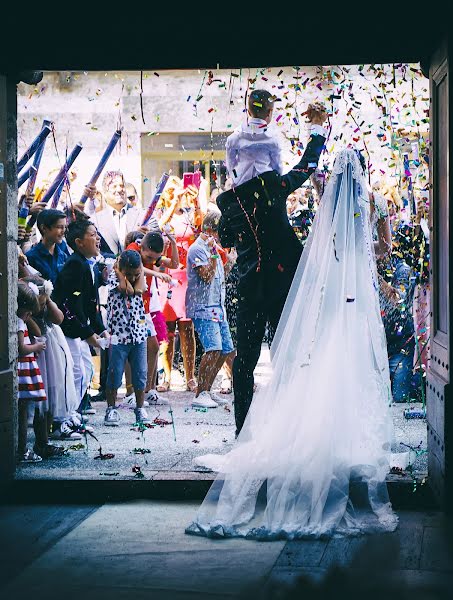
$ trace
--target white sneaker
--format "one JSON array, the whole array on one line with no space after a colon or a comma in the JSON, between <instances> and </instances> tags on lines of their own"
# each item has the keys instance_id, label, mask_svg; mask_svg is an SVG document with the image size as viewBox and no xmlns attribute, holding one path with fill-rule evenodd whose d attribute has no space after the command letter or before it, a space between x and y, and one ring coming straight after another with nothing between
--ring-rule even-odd
<instances>
[{"instance_id":1,"label":"white sneaker","mask_svg":"<svg viewBox=\"0 0 453 600\"><path fill-rule=\"evenodd\" d=\"M121 420L120 415L117 409L113 407L108 407L104 418L104 425L109 426L118 426L120 421Z\"/></svg>"},{"instance_id":2,"label":"white sneaker","mask_svg":"<svg viewBox=\"0 0 453 600\"><path fill-rule=\"evenodd\" d=\"M69 426L67 422L62 422L58 428L54 429L50 435L49 434L50 439L55 440L78 440L82 439L82 436L79 432L75 431Z\"/></svg>"},{"instance_id":3,"label":"white sneaker","mask_svg":"<svg viewBox=\"0 0 453 600\"><path fill-rule=\"evenodd\" d=\"M136 408L136 399L134 391L130 394L125 396L123 400L123 403L127 404L130 408ZM144 405L142 406L149 407L149 403L145 398Z\"/></svg>"},{"instance_id":4,"label":"white sneaker","mask_svg":"<svg viewBox=\"0 0 453 600\"><path fill-rule=\"evenodd\" d=\"M199 396L194 398L191 403L193 407L210 408L215 408L219 406L211 397L210 392L204 391L199 394Z\"/></svg>"},{"instance_id":5,"label":"white sneaker","mask_svg":"<svg viewBox=\"0 0 453 600\"><path fill-rule=\"evenodd\" d=\"M141 423L149 423L150 419L147 413L145 408L141 407L142 408L135 408L134 411L137 423L143 422Z\"/></svg>"},{"instance_id":6,"label":"white sneaker","mask_svg":"<svg viewBox=\"0 0 453 600\"><path fill-rule=\"evenodd\" d=\"M144 406L167 405L169 405L169 401L165 398L161 397L156 390L150 390L150 391L146 393Z\"/></svg>"},{"instance_id":7,"label":"white sneaker","mask_svg":"<svg viewBox=\"0 0 453 600\"><path fill-rule=\"evenodd\" d=\"M80 425L73 425L69 422L69 426L75 431L79 433L90 432L90 433L94 432L94 428L93 427L86 424L87 423L83 423Z\"/></svg>"},{"instance_id":8,"label":"white sneaker","mask_svg":"<svg viewBox=\"0 0 453 600\"><path fill-rule=\"evenodd\" d=\"M211 391L210 390L209 394L212 400L218 404L220 405L224 405L228 404L228 400L227 399L222 397Z\"/></svg>"},{"instance_id":9,"label":"white sneaker","mask_svg":"<svg viewBox=\"0 0 453 600\"><path fill-rule=\"evenodd\" d=\"M94 432L94 427L87 425L87 421L86 418L81 419L79 413L75 412L71 414L71 415L67 421L68 426L73 429L83 434L83 429L89 432Z\"/></svg>"},{"instance_id":10,"label":"white sneaker","mask_svg":"<svg viewBox=\"0 0 453 600\"><path fill-rule=\"evenodd\" d=\"M76 426L87 425L85 424L89 421L88 420L85 416L82 421L81 414L76 411L74 411L67 420L69 424Z\"/></svg>"}]
</instances>

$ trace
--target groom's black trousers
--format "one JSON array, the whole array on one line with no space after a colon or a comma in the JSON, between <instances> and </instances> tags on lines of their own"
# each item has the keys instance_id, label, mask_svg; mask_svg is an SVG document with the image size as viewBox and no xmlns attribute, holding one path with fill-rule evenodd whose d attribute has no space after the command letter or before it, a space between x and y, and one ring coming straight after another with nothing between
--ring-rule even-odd
<instances>
[{"instance_id":1,"label":"groom's black trousers","mask_svg":"<svg viewBox=\"0 0 453 600\"><path fill-rule=\"evenodd\" d=\"M240 433L252 401L254 381L254 370L258 362L267 324L270 343L274 335L285 303L288 290L270 303L259 302L246 296L239 295L237 311L237 353L233 366L234 409L236 426L236 434Z\"/></svg>"}]
</instances>

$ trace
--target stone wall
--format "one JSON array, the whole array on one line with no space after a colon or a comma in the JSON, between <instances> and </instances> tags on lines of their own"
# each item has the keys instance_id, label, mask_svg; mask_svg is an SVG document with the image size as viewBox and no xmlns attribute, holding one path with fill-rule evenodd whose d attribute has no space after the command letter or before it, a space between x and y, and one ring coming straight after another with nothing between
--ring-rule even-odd
<instances>
[{"instance_id":1,"label":"stone wall","mask_svg":"<svg viewBox=\"0 0 453 600\"><path fill-rule=\"evenodd\" d=\"M17 303L17 278L18 270L17 247L17 190L16 167L16 86L4 76L0 76L0 480L11 479L15 471L15 452L17 436L17 321L16 315Z\"/></svg>"},{"instance_id":2,"label":"stone wall","mask_svg":"<svg viewBox=\"0 0 453 600\"><path fill-rule=\"evenodd\" d=\"M316 67L228 70L212 71L211 83L207 71L178 71L144 72L142 81L143 91L141 96L141 72L47 72L36 88L22 84L18 85L18 146L20 155L38 132L45 117L55 122L58 157L52 140L48 140L42 164L41 176L51 169L58 167L76 142L81 141L85 147L76 162L78 177L74 185L74 194L79 193L91 174L114 130L121 125L124 133L120 145L109 163L109 167L121 167L126 176L145 196L145 204L156 182L157 174L148 172L148 163L142 160L142 147L149 148L156 136L173 133L201 134L220 133L225 136L237 126L243 117L245 94L248 86L264 87L279 97L274 114L282 131L291 138L307 139L307 127L301 114L309 102L316 100L324 101L333 110L332 129L326 153L322 160L328 163L336 150L350 142L369 151L375 178L394 174L394 168L387 168L392 159L390 147L391 132L402 128L413 133L426 133L428 125L421 120L428 105L427 82L416 70L416 66L402 65L394 71L391 65L377 67ZM297 146L291 147L288 141L286 155L287 169L297 161ZM392 117L385 119L379 104L386 105ZM412 84L416 100L413 108L411 97ZM143 105L143 124L140 99ZM180 161L185 159L182 149Z\"/></svg>"}]
</instances>

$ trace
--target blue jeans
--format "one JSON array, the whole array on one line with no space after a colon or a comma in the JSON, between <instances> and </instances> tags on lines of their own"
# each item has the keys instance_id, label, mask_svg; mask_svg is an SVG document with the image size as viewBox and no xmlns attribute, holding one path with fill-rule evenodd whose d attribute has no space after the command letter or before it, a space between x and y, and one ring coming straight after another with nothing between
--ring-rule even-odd
<instances>
[{"instance_id":1,"label":"blue jeans","mask_svg":"<svg viewBox=\"0 0 453 600\"><path fill-rule=\"evenodd\" d=\"M411 340L403 349L392 353L389 347L389 362L390 376L393 400L395 402L405 402L409 401L413 387L413 377L412 373L413 369L414 353L414 340Z\"/></svg>"},{"instance_id":2,"label":"blue jeans","mask_svg":"<svg viewBox=\"0 0 453 600\"><path fill-rule=\"evenodd\" d=\"M126 361L129 361L131 369L132 383L135 391L142 391L146 388L147 372L147 344L145 340L144 342L137 344L119 344L111 346L109 363L106 386L107 389L113 389L117 390L121 385L122 379L124 372Z\"/></svg>"},{"instance_id":3,"label":"blue jeans","mask_svg":"<svg viewBox=\"0 0 453 600\"><path fill-rule=\"evenodd\" d=\"M221 351L222 354L228 354L234 351L234 346L232 340L228 322L224 320L222 322L206 319L194 318L193 320L194 326L204 350L205 353L211 351Z\"/></svg>"}]
</instances>

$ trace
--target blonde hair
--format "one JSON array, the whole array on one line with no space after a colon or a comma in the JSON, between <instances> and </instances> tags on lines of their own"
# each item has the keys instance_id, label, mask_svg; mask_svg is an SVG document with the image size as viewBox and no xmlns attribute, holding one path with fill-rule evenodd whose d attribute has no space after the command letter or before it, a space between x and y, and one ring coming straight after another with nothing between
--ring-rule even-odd
<instances>
[{"instance_id":1,"label":"blonde hair","mask_svg":"<svg viewBox=\"0 0 453 600\"><path fill-rule=\"evenodd\" d=\"M399 210L402 208L402 201L396 186L389 183L384 180L380 181L379 190L382 196L387 199L387 201L391 203Z\"/></svg>"},{"instance_id":2,"label":"blonde hair","mask_svg":"<svg viewBox=\"0 0 453 600\"><path fill-rule=\"evenodd\" d=\"M158 203L155 209L161 209L164 211L168 209L173 199L175 189L182 186L182 181L178 176L171 175L167 181L164 190L161 195Z\"/></svg>"}]
</instances>

